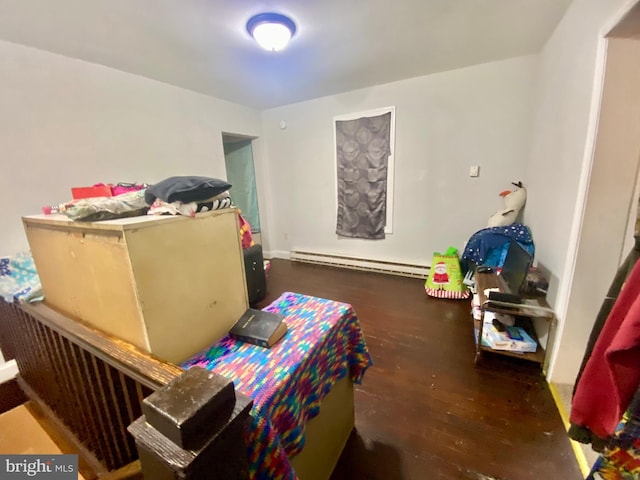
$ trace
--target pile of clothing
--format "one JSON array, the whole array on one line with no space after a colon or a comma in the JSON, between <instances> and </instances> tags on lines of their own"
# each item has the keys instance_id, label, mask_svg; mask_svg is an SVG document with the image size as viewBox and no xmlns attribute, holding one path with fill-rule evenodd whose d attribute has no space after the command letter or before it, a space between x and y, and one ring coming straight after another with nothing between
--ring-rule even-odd
<instances>
[{"instance_id":1,"label":"pile of clothing","mask_svg":"<svg viewBox=\"0 0 640 480\"><path fill-rule=\"evenodd\" d=\"M32 256L29 252L23 252L10 257L6 257L0 258L0 295L6 302L11 303L15 301L22 302L32 302L41 301L44 297L42 288Z\"/></svg>"},{"instance_id":2,"label":"pile of clothing","mask_svg":"<svg viewBox=\"0 0 640 480\"><path fill-rule=\"evenodd\" d=\"M591 444L593 449L602 453L587 479L592 480L600 478L638 478L640 474L640 261L640 235L636 232L635 245L618 271L602 304L595 321L574 389L571 408L569 436L576 441Z\"/></svg>"}]
</instances>

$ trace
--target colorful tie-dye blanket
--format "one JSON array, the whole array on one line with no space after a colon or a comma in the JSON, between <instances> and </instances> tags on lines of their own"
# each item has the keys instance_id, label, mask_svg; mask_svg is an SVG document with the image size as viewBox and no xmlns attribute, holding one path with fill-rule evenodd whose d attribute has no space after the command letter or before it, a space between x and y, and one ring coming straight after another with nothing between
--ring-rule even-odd
<instances>
[{"instance_id":1,"label":"colorful tie-dye blanket","mask_svg":"<svg viewBox=\"0 0 640 480\"><path fill-rule=\"evenodd\" d=\"M366 370L372 363L356 313L350 304L286 292L263 310L285 314L288 331L284 338L270 349L244 343L225 337L211 347L182 364L185 369L197 365L211 370L232 380L237 390L253 399L252 423L246 434L251 478L268 480L297 478L288 459L301 451L304 446L305 422L318 414L322 399L337 381L348 374L354 382L360 383Z\"/></svg>"},{"instance_id":2,"label":"colorful tie-dye blanket","mask_svg":"<svg viewBox=\"0 0 640 480\"><path fill-rule=\"evenodd\" d=\"M28 251L23 253L19 253L11 257L4 257L0 258L0 296L7 302L11 303L15 301L26 302L33 302L43 300L43 293L41 285L32 256Z\"/></svg>"}]
</instances>

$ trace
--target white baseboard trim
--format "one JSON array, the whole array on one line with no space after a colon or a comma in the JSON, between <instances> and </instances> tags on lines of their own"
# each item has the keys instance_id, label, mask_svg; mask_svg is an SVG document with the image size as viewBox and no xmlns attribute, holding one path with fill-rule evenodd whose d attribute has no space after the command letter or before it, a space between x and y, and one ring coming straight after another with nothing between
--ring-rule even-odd
<instances>
[{"instance_id":1,"label":"white baseboard trim","mask_svg":"<svg viewBox=\"0 0 640 480\"><path fill-rule=\"evenodd\" d=\"M262 256L266 259L278 258L283 259L289 260L291 257L290 251L286 251L275 250L271 251L264 251Z\"/></svg>"},{"instance_id":2,"label":"white baseboard trim","mask_svg":"<svg viewBox=\"0 0 640 480\"><path fill-rule=\"evenodd\" d=\"M398 275L416 278L425 279L428 275L430 267L428 265L410 264L400 262L367 258L360 258L337 254L329 254L309 251L291 250L290 259L294 261L359 270Z\"/></svg>"},{"instance_id":3,"label":"white baseboard trim","mask_svg":"<svg viewBox=\"0 0 640 480\"><path fill-rule=\"evenodd\" d=\"M0 365L0 383L8 381L16 377L18 373L18 369L15 360L10 360Z\"/></svg>"}]
</instances>

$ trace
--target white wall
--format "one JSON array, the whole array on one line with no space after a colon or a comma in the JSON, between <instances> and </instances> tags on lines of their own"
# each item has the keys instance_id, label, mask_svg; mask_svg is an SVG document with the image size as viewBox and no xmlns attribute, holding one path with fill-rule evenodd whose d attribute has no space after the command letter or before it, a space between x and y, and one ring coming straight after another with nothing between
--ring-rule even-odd
<instances>
[{"instance_id":1,"label":"white wall","mask_svg":"<svg viewBox=\"0 0 640 480\"><path fill-rule=\"evenodd\" d=\"M622 246L627 243L627 228L629 210L636 205L633 198L640 151L640 60L640 40L610 38L607 47L606 71L592 166L574 272L565 319L563 348L557 354L557 375L567 372L575 375L582 359L594 321L621 261L630 251L622 251Z\"/></svg>"},{"instance_id":2,"label":"white wall","mask_svg":"<svg viewBox=\"0 0 640 480\"><path fill-rule=\"evenodd\" d=\"M497 194L515 180L522 180L529 192L524 221L532 228L537 250L536 256L554 276L550 298L560 317L559 339L550 371L552 381L573 382L583 347L571 343L572 330L589 331L596 312L571 309L584 303L571 281L590 164L589 119L592 114L599 36L628 0L575 0L540 55L518 58L396 82L265 111L263 113L124 72L30 48L0 41L0 199L1 205L0 256L27 248L19 216L38 212L42 206L69 199L69 187L97 182L154 181L176 174L226 175L220 131L262 137L253 144L266 252L285 255L293 248L428 265L434 250L445 250L450 244L462 249L465 241L503 204ZM335 234L335 178L332 116L392 105L397 109L394 232L384 241L338 240ZM611 279L602 279L589 293L599 303ZM468 178L468 169L473 163L481 166L480 178ZM566 316L570 311L581 312L574 319ZM279 121L285 120L289 128L280 130ZM606 246L606 231L597 240Z\"/></svg>"},{"instance_id":3,"label":"white wall","mask_svg":"<svg viewBox=\"0 0 640 480\"><path fill-rule=\"evenodd\" d=\"M472 234L485 226L489 217L503 206L499 192L511 186L510 181L522 180L527 184L524 171L530 148L536 56L527 56L401 81L268 110L263 113L263 128L268 166L271 226L265 245L274 254L286 255L291 249L299 249L429 265L434 251L443 250L452 245L461 249ZM395 188L393 234L380 241L337 238L335 232L336 221L333 116L389 106L396 106ZM480 177L471 179L468 175L471 164L480 164ZM286 120L287 128L281 131L279 122Z\"/></svg>"},{"instance_id":4,"label":"white wall","mask_svg":"<svg viewBox=\"0 0 640 480\"><path fill-rule=\"evenodd\" d=\"M196 174L226 178L221 131L261 136L260 115L258 111L124 72L27 47L0 41L0 223L0 255L8 255L28 248L20 219L21 215L39 213L42 206L70 200L70 187L88 185L99 182L138 181L155 182L172 175ZM255 149L257 175L261 174L260 165L261 145Z\"/></svg>"},{"instance_id":5,"label":"white wall","mask_svg":"<svg viewBox=\"0 0 640 480\"><path fill-rule=\"evenodd\" d=\"M612 277L605 271L599 279L590 278L589 298L571 296L573 265L576 247L582 221L582 210L590 169L592 146L589 140L591 114L597 114L598 104L592 102L594 95L594 80L598 79L597 64L599 39L605 26L611 26L612 19L629 0L575 0L540 54L536 115L531 156L526 175L529 181L529 199L524 218L534 232L538 258L552 274L550 298L559 317L559 326L555 351L548 377L554 382L573 383L586 345L580 340L575 344L575 328L588 335L598 310L580 308L579 317L569 319L566 315L573 305L601 303ZM595 232L603 248L607 248L607 231ZM610 271L616 271L613 264Z\"/></svg>"},{"instance_id":6,"label":"white wall","mask_svg":"<svg viewBox=\"0 0 640 480\"><path fill-rule=\"evenodd\" d=\"M2 355L2 353L0 350L0 383L5 382L13 378L17 375L18 371L17 366L15 360L6 361Z\"/></svg>"}]
</instances>

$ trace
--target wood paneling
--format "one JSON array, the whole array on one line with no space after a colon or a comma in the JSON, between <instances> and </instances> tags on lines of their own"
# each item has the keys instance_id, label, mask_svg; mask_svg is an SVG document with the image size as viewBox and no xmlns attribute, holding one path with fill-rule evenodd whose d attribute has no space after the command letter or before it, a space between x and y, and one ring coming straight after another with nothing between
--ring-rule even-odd
<instances>
[{"instance_id":1,"label":"wood paneling","mask_svg":"<svg viewBox=\"0 0 640 480\"><path fill-rule=\"evenodd\" d=\"M267 283L268 296L259 306L263 307L287 290L351 303L358 314L374 363L365 376L362 385L356 386L355 400L356 426L331 479L409 480L436 479L484 479L492 477L505 480L578 479L582 477L549 389L538 364L486 353L480 365L473 365L475 350L469 301L433 299L425 295L422 280L295 263L276 259L272 263Z\"/></svg>"}]
</instances>

